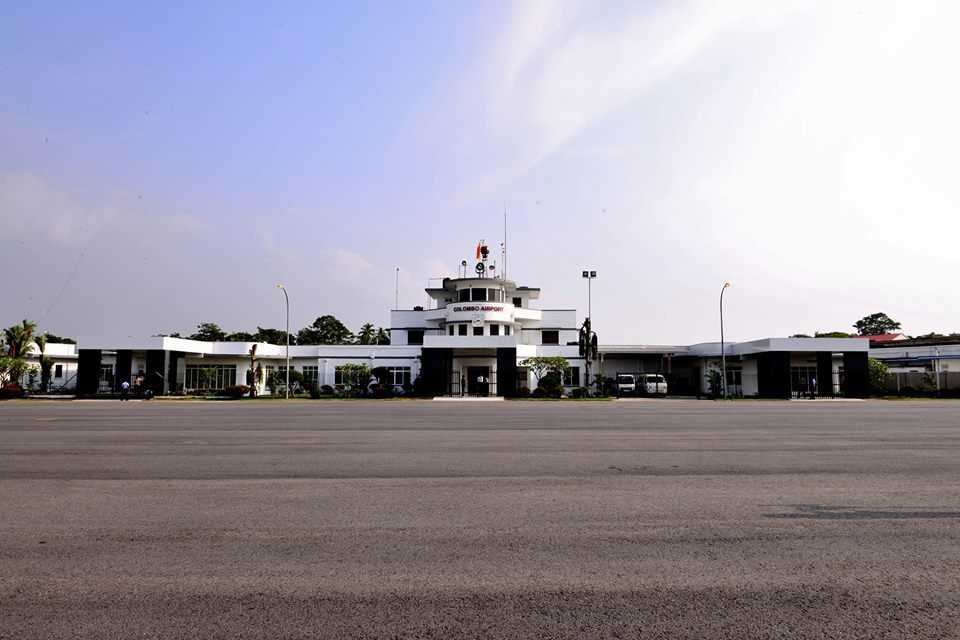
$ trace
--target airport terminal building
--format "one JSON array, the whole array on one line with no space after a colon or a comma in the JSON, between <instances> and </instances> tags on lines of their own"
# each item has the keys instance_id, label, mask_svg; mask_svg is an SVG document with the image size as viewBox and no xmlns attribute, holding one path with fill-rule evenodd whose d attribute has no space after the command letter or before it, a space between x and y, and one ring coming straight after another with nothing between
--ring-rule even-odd
<instances>
[{"instance_id":1,"label":"airport terminal building","mask_svg":"<svg viewBox=\"0 0 960 640\"><path fill-rule=\"evenodd\" d=\"M430 396L514 396L537 387L537 377L522 363L534 356L561 356L570 362L562 383L567 390L587 385L587 365L578 343L580 332L576 310L540 308L541 290L496 275L479 252L474 274L465 269L455 277L444 278L440 286L426 289L431 305L390 311L391 345L298 345L289 347L290 366L301 374L306 385L340 387L351 384L348 365L361 364L379 372L383 384L398 386L416 384ZM158 395L208 392L233 386L256 384L259 395L269 392L265 383L271 373L285 371L286 346L257 343L255 361L249 355L254 342L209 342L170 337L155 337L144 340L79 345L75 353L76 393L85 396L115 393L123 381L138 382ZM859 339L815 338L773 338L725 345L728 394L749 397L786 398L805 395L862 397L868 393L868 341ZM612 379L619 374L662 374L671 394L697 396L709 393L710 372L721 370L721 346L718 342L687 345L599 345L596 357L589 363L592 380L599 374Z\"/></svg>"}]
</instances>

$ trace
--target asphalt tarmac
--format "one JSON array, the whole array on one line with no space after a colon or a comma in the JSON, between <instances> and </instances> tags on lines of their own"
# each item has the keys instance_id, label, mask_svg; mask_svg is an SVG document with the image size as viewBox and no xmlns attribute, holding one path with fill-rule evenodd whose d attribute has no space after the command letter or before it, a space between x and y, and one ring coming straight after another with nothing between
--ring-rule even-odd
<instances>
[{"instance_id":1,"label":"asphalt tarmac","mask_svg":"<svg viewBox=\"0 0 960 640\"><path fill-rule=\"evenodd\" d=\"M703 401L444 403L411 401L179 402L0 402L0 638L713 638L960 638L960 402L715 402Z\"/></svg>"}]
</instances>

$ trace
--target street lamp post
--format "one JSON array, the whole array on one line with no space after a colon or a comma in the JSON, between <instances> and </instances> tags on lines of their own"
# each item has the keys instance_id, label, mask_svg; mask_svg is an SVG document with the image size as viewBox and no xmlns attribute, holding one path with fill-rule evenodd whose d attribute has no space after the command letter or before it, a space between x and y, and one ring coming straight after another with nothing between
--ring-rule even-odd
<instances>
[{"instance_id":1,"label":"street lamp post","mask_svg":"<svg viewBox=\"0 0 960 640\"><path fill-rule=\"evenodd\" d=\"M591 383L590 375L591 361L595 355L592 350L592 339L593 335L592 324L592 280L598 276L596 270L582 270L582 277L588 281L588 314L584 325L585 331L585 360L586 386L589 391Z\"/></svg>"},{"instance_id":2,"label":"street lamp post","mask_svg":"<svg viewBox=\"0 0 960 640\"><path fill-rule=\"evenodd\" d=\"M725 342L724 335L723 312L723 297L725 290L731 286L730 282L725 282L721 290L720 299L720 321L721 343L722 375L722 395L725 400L727 397L727 382L725 358Z\"/></svg>"},{"instance_id":3,"label":"street lamp post","mask_svg":"<svg viewBox=\"0 0 960 640\"><path fill-rule=\"evenodd\" d=\"M277 284L277 287L282 290L285 298L286 306L286 352L285 356L286 362L286 375L285 398L289 400L290 386L290 361L289 348L290 344L289 321L289 299L287 291L283 284Z\"/></svg>"}]
</instances>

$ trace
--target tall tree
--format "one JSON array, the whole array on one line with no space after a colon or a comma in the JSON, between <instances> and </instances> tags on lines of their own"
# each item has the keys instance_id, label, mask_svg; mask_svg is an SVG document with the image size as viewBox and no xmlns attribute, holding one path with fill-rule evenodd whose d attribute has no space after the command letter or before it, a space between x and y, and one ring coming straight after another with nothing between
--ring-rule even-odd
<instances>
[{"instance_id":1,"label":"tall tree","mask_svg":"<svg viewBox=\"0 0 960 640\"><path fill-rule=\"evenodd\" d=\"M324 315L319 317L308 327L301 329L297 336L298 344L352 344L353 334L345 325L332 315Z\"/></svg>"},{"instance_id":2,"label":"tall tree","mask_svg":"<svg viewBox=\"0 0 960 640\"><path fill-rule=\"evenodd\" d=\"M259 327L258 325L257 331L253 336L253 341L277 345L286 345L287 339L287 334L285 330ZM293 345L300 343L296 335L290 334L290 344Z\"/></svg>"},{"instance_id":3,"label":"tall tree","mask_svg":"<svg viewBox=\"0 0 960 640\"><path fill-rule=\"evenodd\" d=\"M209 341L224 341L226 334L217 324L208 322L197 324L197 331L188 338L192 340Z\"/></svg>"},{"instance_id":4,"label":"tall tree","mask_svg":"<svg viewBox=\"0 0 960 640\"><path fill-rule=\"evenodd\" d=\"M853 325L860 336L879 335L892 332L901 328L901 324L895 321L883 313L878 312L864 317Z\"/></svg>"},{"instance_id":5,"label":"tall tree","mask_svg":"<svg viewBox=\"0 0 960 640\"><path fill-rule=\"evenodd\" d=\"M375 344L377 334L374 325L368 322L363 324L357 334L356 339L357 344L366 345Z\"/></svg>"},{"instance_id":6,"label":"tall tree","mask_svg":"<svg viewBox=\"0 0 960 640\"><path fill-rule=\"evenodd\" d=\"M226 335L224 340L230 342L251 342L255 341L255 335L248 332L239 331L241 332L234 332Z\"/></svg>"},{"instance_id":7,"label":"tall tree","mask_svg":"<svg viewBox=\"0 0 960 640\"><path fill-rule=\"evenodd\" d=\"M389 330L386 330L382 327L377 330L377 332L375 340L375 344L380 345L391 345L391 340Z\"/></svg>"},{"instance_id":8,"label":"tall tree","mask_svg":"<svg viewBox=\"0 0 960 640\"><path fill-rule=\"evenodd\" d=\"M63 337L47 332L44 333L48 344L76 344L76 340L68 337Z\"/></svg>"},{"instance_id":9,"label":"tall tree","mask_svg":"<svg viewBox=\"0 0 960 640\"><path fill-rule=\"evenodd\" d=\"M41 392L48 392L51 375L51 371L54 363L52 358L46 356L45 351L48 340L46 335L40 335L35 338L35 342L39 352L39 359L41 375Z\"/></svg>"}]
</instances>

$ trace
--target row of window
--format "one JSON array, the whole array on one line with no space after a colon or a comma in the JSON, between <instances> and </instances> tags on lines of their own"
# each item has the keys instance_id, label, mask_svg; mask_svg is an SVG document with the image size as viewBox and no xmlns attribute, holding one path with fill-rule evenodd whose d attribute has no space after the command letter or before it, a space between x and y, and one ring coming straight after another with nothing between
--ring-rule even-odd
<instances>
[{"instance_id":1,"label":"row of window","mask_svg":"<svg viewBox=\"0 0 960 640\"><path fill-rule=\"evenodd\" d=\"M468 336L468 327L472 329L472 335L477 336L481 336L485 335L485 325L477 325L471 327L471 323L448 323L448 335L452 336L456 335L463 336ZM492 323L488 325L490 336L496 336L503 335L507 336L511 335L512 325Z\"/></svg>"},{"instance_id":2,"label":"row of window","mask_svg":"<svg viewBox=\"0 0 960 640\"><path fill-rule=\"evenodd\" d=\"M192 390L217 390L236 385L236 365L209 364L211 365L185 365L185 388Z\"/></svg>"},{"instance_id":3,"label":"row of window","mask_svg":"<svg viewBox=\"0 0 960 640\"><path fill-rule=\"evenodd\" d=\"M505 292L501 289L493 288L465 288L458 290L458 302L506 302ZM521 306L516 302L520 301L520 298L514 298L514 302L515 306Z\"/></svg>"}]
</instances>

